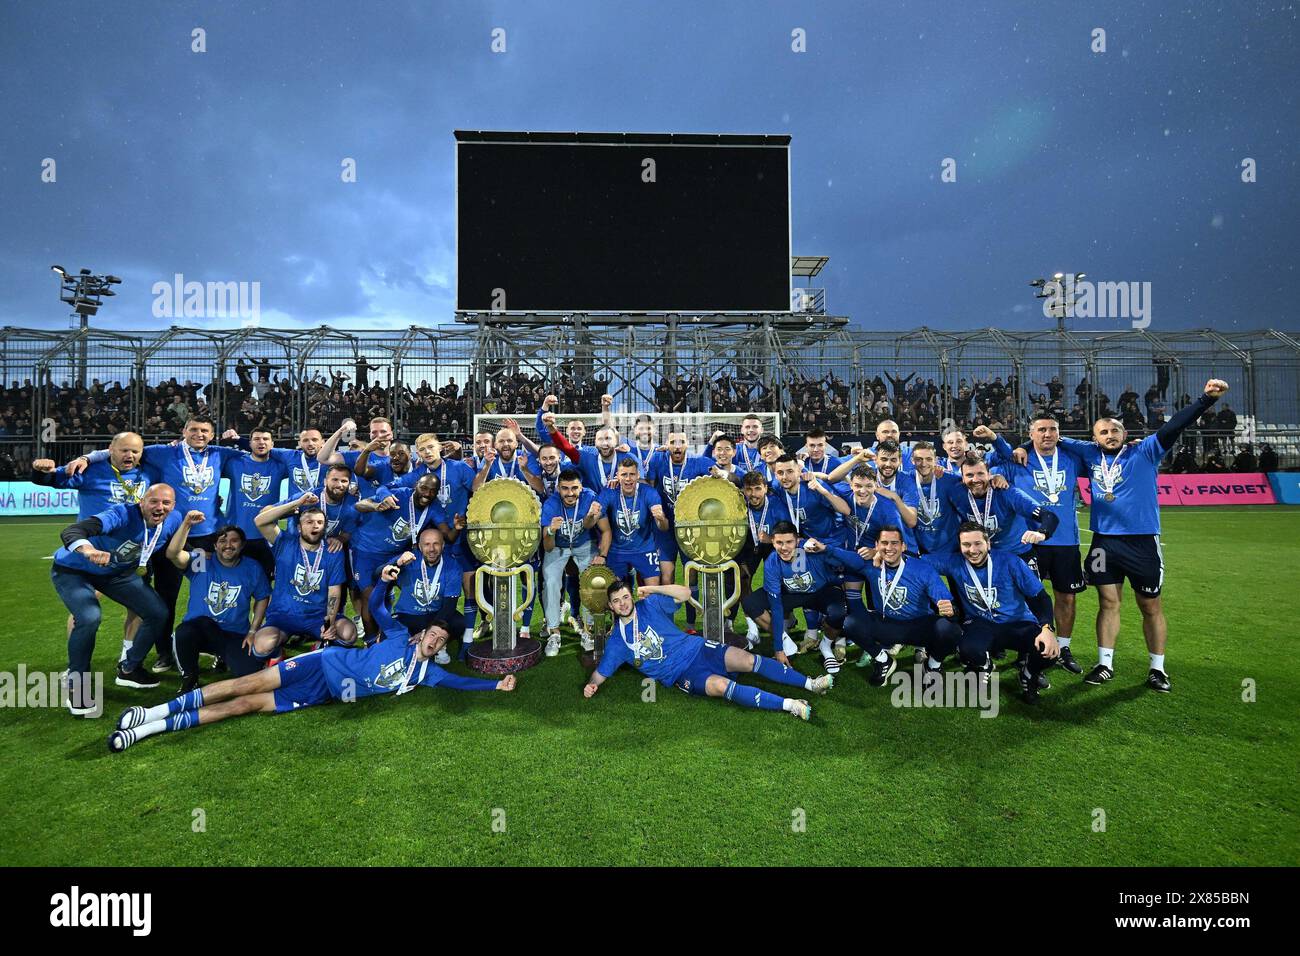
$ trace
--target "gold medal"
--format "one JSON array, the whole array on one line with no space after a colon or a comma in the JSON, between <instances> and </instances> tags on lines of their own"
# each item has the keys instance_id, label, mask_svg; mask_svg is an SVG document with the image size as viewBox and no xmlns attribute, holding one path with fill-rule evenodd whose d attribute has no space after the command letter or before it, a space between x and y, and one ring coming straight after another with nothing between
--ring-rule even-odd
<instances>
[{"instance_id":1,"label":"gold medal","mask_svg":"<svg viewBox=\"0 0 1300 956\"><path fill-rule=\"evenodd\" d=\"M146 566L140 566L137 570L137 574L141 577L147 576L149 572L149 568Z\"/></svg>"},{"instance_id":2,"label":"gold medal","mask_svg":"<svg viewBox=\"0 0 1300 956\"><path fill-rule=\"evenodd\" d=\"M1115 500L1115 494L1111 492L1106 492L1104 497L1106 501L1111 502Z\"/></svg>"}]
</instances>

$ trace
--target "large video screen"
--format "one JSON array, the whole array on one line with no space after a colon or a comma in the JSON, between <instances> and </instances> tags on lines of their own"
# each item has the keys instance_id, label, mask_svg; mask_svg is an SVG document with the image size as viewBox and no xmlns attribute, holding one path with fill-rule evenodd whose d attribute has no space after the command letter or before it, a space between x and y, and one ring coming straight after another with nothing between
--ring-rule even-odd
<instances>
[{"instance_id":1,"label":"large video screen","mask_svg":"<svg viewBox=\"0 0 1300 956\"><path fill-rule=\"evenodd\" d=\"M457 131L457 308L462 311L738 312L788 311L790 307L789 136L480 133Z\"/></svg>"}]
</instances>

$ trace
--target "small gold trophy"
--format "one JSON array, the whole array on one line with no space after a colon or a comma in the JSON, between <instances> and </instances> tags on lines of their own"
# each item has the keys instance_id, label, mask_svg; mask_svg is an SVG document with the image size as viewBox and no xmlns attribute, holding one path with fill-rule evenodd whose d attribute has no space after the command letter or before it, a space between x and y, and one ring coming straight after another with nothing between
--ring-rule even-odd
<instances>
[{"instance_id":1,"label":"small gold trophy","mask_svg":"<svg viewBox=\"0 0 1300 956\"><path fill-rule=\"evenodd\" d=\"M540 543L540 502L530 487L516 479L503 477L487 482L471 497L468 508L466 531L469 547L483 565L475 571L474 592L478 606L490 624L492 639L474 642L467 651L468 666L477 671L489 674L512 673L533 666L540 658L542 646L536 639L518 639L518 627L524 611L533 598L535 586L533 569L528 562ZM519 601L517 584L522 584L523 596ZM490 599L486 591L490 578L492 593Z\"/></svg>"},{"instance_id":2,"label":"small gold trophy","mask_svg":"<svg viewBox=\"0 0 1300 956\"><path fill-rule=\"evenodd\" d=\"M748 531L744 500L739 490L728 480L706 475L690 481L678 495L675 505L675 526L678 543L688 560L685 566L687 586L692 586L694 576L699 578L699 599L691 597L690 602L703 613L703 639L721 643L727 641L726 617L739 599L741 587L740 570L734 559L743 547Z\"/></svg>"},{"instance_id":3,"label":"small gold trophy","mask_svg":"<svg viewBox=\"0 0 1300 956\"><path fill-rule=\"evenodd\" d=\"M591 565L579 575L579 600L583 607L592 614L593 619L590 626L594 645L593 651L580 654L580 659L589 671L600 661L612 623L608 618L608 588L617 578L607 565Z\"/></svg>"}]
</instances>

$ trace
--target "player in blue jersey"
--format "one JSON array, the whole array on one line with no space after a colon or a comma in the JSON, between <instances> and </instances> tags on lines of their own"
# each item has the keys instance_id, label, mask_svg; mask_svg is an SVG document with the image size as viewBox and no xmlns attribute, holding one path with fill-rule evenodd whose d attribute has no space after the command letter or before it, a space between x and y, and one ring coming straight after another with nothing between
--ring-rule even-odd
<instances>
[{"instance_id":1,"label":"player in blue jersey","mask_svg":"<svg viewBox=\"0 0 1300 956\"><path fill-rule=\"evenodd\" d=\"M276 569L269 608L263 626L255 636L253 652L257 658L268 659L291 638L301 637L351 646L357 639L356 625L342 614L347 575L341 548L333 550L325 538L326 515L316 506L314 493L305 492L299 498L263 509L256 520L259 528L272 546ZM279 530L278 522L297 509L296 534Z\"/></svg>"},{"instance_id":2,"label":"player in blue jersey","mask_svg":"<svg viewBox=\"0 0 1300 956\"><path fill-rule=\"evenodd\" d=\"M612 541L609 551L601 555L618 578L628 578L633 573L637 574L643 584L660 584L660 566L654 531L667 532L669 525L658 491L640 481L639 470L635 460L628 456L619 463L618 485L601 493L599 500L612 529Z\"/></svg>"},{"instance_id":3,"label":"player in blue jersey","mask_svg":"<svg viewBox=\"0 0 1300 956\"><path fill-rule=\"evenodd\" d=\"M299 432L298 448L292 450L286 449L272 449L271 457L282 461L289 470L289 493L294 495L309 491L319 495L326 477L326 467L318 461L318 454L325 441L319 429L308 427Z\"/></svg>"},{"instance_id":4,"label":"player in blue jersey","mask_svg":"<svg viewBox=\"0 0 1300 956\"><path fill-rule=\"evenodd\" d=\"M850 512L849 504L830 487L810 473L801 473L799 463L793 455L784 454L775 461L776 483L772 490L777 499L783 502L793 524L802 537L833 538L841 516L847 517Z\"/></svg>"},{"instance_id":5,"label":"player in blue jersey","mask_svg":"<svg viewBox=\"0 0 1300 956\"><path fill-rule=\"evenodd\" d=\"M274 438L270 431L256 427L248 436L249 450L242 455L228 457L223 465L221 476L229 481L229 496L224 514L224 523L236 525L245 535L244 556L259 563L268 578L274 573L274 563L269 544L262 536L255 523L256 514L267 504L281 500L281 487L289 476L291 465L274 455Z\"/></svg>"},{"instance_id":6,"label":"player in blue jersey","mask_svg":"<svg viewBox=\"0 0 1300 956\"><path fill-rule=\"evenodd\" d=\"M839 457L827 453L828 438L826 432L819 428L815 428L805 433L805 441L806 457L801 458L801 465L804 470L823 475L828 475L840 465L841 461Z\"/></svg>"},{"instance_id":7,"label":"player in blue jersey","mask_svg":"<svg viewBox=\"0 0 1300 956\"><path fill-rule=\"evenodd\" d=\"M134 612L141 622L133 643L117 667L116 685L148 689L157 686L159 680L143 668L143 660L156 641L166 635L166 608L158 594L146 584L142 576L153 553L162 552L182 519L174 513L175 493L167 483L154 483L138 505L114 504L100 513L70 525L61 534L62 546L55 553L51 574L53 586L75 621L68 645L68 706L74 715L98 714L99 703L86 697L91 688L91 660L102 615L99 598L100 593Z\"/></svg>"},{"instance_id":8,"label":"player in blue jersey","mask_svg":"<svg viewBox=\"0 0 1300 956\"><path fill-rule=\"evenodd\" d=\"M211 418L201 415L193 415L186 421L179 443L149 445L143 449L142 462L152 481L166 483L173 487L176 497L176 508L183 514L195 509L205 514L205 521L194 529L190 540L192 546L211 549L213 533L218 523L217 500L221 476L226 460L243 456L241 449L214 445L215 426ZM168 608L167 636L174 630L175 611L182 580L179 572L160 551L154 555L151 567L153 586ZM173 669L170 639L159 642L155 673ZM68 473L110 457L108 450L99 450L68 465Z\"/></svg>"},{"instance_id":9,"label":"player in blue jersey","mask_svg":"<svg viewBox=\"0 0 1300 956\"><path fill-rule=\"evenodd\" d=\"M965 596L962 605L965 615L959 647L960 656L969 670L991 675L993 668L992 655L1009 648L1019 652L1018 676L1023 701L1037 703L1040 689L1051 686L1044 673L1059 652L1054 633L1051 602L1040 580L1024 562L1006 552L991 549L988 529L970 520L959 527L959 554L932 554L924 558L959 584Z\"/></svg>"},{"instance_id":10,"label":"player in blue jersey","mask_svg":"<svg viewBox=\"0 0 1300 956\"><path fill-rule=\"evenodd\" d=\"M380 580L396 587L400 593L392 609L394 617L412 634L420 632L436 621L442 622L449 631L450 639L464 643L465 621L455 607L461 595L461 570L454 558L446 551L444 536L437 527L428 526L419 533L418 553L407 550L380 570ZM451 662L448 653L444 650L439 652L436 663L443 664Z\"/></svg>"},{"instance_id":11,"label":"player in blue jersey","mask_svg":"<svg viewBox=\"0 0 1300 956\"><path fill-rule=\"evenodd\" d=\"M663 454L654 443L654 421L649 415L641 414L635 420L633 426L633 441L628 447L627 454L636 460L643 476L648 474L653 459L658 455Z\"/></svg>"},{"instance_id":12,"label":"player in blue jersey","mask_svg":"<svg viewBox=\"0 0 1300 956\"><path fill-rule=\"evenodd\" d=\"M1143 631L1151 660L1146 685L1154 691L1169 692L1170 682L1165 667L1167 624L1161 604L1164 570L1161 548L1157 478L1160 461L1172 448L1183 431L1208 410L1229 388L1225 381L1210 378L1201 397L1179 411L1155 433L1129 448L1123 424L1107 417L1094 423L1091 443L1064 438L1059 441L1062 449L1079 457L1091 480L1090 530L1094 533L1086 562L1087 582L1097 587L1099 606L1096 627L1100 660L1084 679L1087 684L1101 684L1113 678L1114 649L1119 630L1123 583L1126 578L1132 586L1143 621Z\"/></svg>"},{"instance_id":13,"label":"player in blue jersey","mask_svg":"<svg viewBox=\"0 0 1300 956\"><path fill-rule=\"evenodd\" d=\"M787 712L803 720L810 720L811 708L806 700L787 698L736 682L735 675L754 673L771 681L825 695L834 686L831 675L809 678L783 663L759 656L742 649L708 641L680 630L673 621L677 606L690 598L690 589L684 585L643 586L635 602L628 582L621 580L610 585L606 592L615 622L600 661L583 690L589 700L622 665L631 664L646 676L694 695L724 698L742 706Z\"/></svg>"},{"instance_id":14,"label":"player in blue jersey","mask_svg":"<svg viewBox=\"0 0 1300 956\"><path fill-rule=\"evenodd\" d=\"M141 501L150 484L150 479L142 464L144 446L142 438L134 432L123 432L115 436L110 443L108 459L86 467L83 471L69 475L65 466L57 467L52 459L37 459L32 462L32 483L63 489L75 489L78 493L78 520L85 520L116 504L136 505ZM122 653L124 658L139 624L139 619L129 610L124 621ZM71 638L74 621L70 614L67 621L67 635Z\"/></svg>"},{"instance_id":15,"label":"player in blue jersey","mask_svg":"<svg viewBox=\"0 0 1300 956\"><path fill-rule=\"evenodd\" d=\"M881 557L878 565L849 549L830 547L812 540L805 544L806 549L814 553L825 548L843 566L860 574L869 586L872 611L864 601L849 600L843 633L863 648L858 667L872 666L868 682L873 686L883 686L897 667L889 649L896 644L910 645L925 650L928 670L939 671L944 658L955 652L962 632L952 619L955 613L951 594L932 565L916 557L908 559L901 529L895 525L885 525L876 532L876 551Z\"/></svg>"},{"instance_id":16,"label":"player in blue jersey","mask_svg":"<svg viewBox=\"0 0 1300 956\"><path fill-rule=\"evenodd\" d=\"M181 693L191 690L199 685L199 654L208 653L224 661L233 675L241 676L259 669L266 663L251 654L254 636L263 624L270 595L270 583L259 562L244 555L245 535L242 528L232 524L217 529L212 553L187 547L189 529L202 523L202 512L192 511L185 515L166 549L167 558L181 570L190 584L187 610L173 637L173 650L182 679Z\"/></svg>"},{"instance_id":17,"label":"player in blue jersey","mask_svg":"<svg viewBox=\"0 0 1300 956\"><path fill-rule=\"evenodd\" d=\"M767 435L759 439L757 446L759 460L752 470L759 472L769 483L774 485L777 481L775 466L778 459L785 455L785 450L780 440L773 436Z\"/></svg>"},{"instance_id":18,"label":"player in blue jersey","mask_svg":"<svg viewBox=\"0 0 1300 956\"><path fill-rule=\"evenodd\" d=\"M774 526L771 534L773 551L763 563L763 589L752 592L742 603L746 616L772 634L775 650L774 657L782 663L789 663L788 658L798 650L782 626L787 614L795 608L803 608L809 631L817 631L820 624L827 634L818 643L824 666L828 673L837 673L841 666L834 653L831 640L837 638L846 610L846 598L840 582L843 569L829 560L825 554L811 553L798 546L799 536L793 522L781 521Z\"/></svg>"},{"instance_id":19,"label":"player in blue jersey","mask_svg":"<svg viewBox=\"0 0 1300 956\"><path fill-rule=\"evenodd\" d=\"M673 584L679 551L674 528L676 499L690 479L691 459L688 453L686 432L674 431L667 435L667 454L658 456L651 462L649 474L641 475L659 494L669 526L662 530L656 530L654 537L656 547L659 553L659 582ZM695 618L694 606L687 604L687 628L693 627Z\"/></svg>"},{"instance_id":20,"label":"player in blue jersey","mask_svg":"<svg viewBox=\"0 0 1300 956\"><path fill-rule=\"evenodd\" d=\"M442 529L448 554L462 570L461 592L464 596L464 622L466 630L473 632L477 617L477 606L474 596L474 569L479 565L468 545L468 539L464 532L469 503L477 471L470 463L446 458L448 446L455 443L443 443L434 433L424 433L417 437L414 444L418 460L409 473L395 482L395 488L412 486L427 473L438 479L437 499L446 516L447 526Z\"/></svg>"},{"instance_id":21,"label":"player in blue jersey","mask_svg":"<svg viewBox=\"0 0 1300 956\"><path fill-rule=\"evenodd\" d=\"M990 532L993 549L1014 553L1037 574L1032 547L1047 539L1056 530L1059 520L1056 514L1046 506L1039 506L1028 494L1014 487L999 487L995 485L987 464L977 453L969 452L961 465L962 486L948 488L947 503L963 521L972 521L986 528ZM1002 475L1002 486L1008 480Z\"/></svg>"},{"instance_id":22,"label":"player in blue jersey","mask_svg":"<svg viewBox=\"0 0 1300 956\"><path fill-rule=\"evenodd\" d=\"M741 489L746 506L747 533L744 545L735 559L741 570L740 603L743 612L743 601L752 593L754 577L766 558L772 553L771 532L777 523L791 520L784 505L771 491L770 485L758 471L748 471L742 480ZM758 645L760 636L758 627L754 620L746 615L746 640L750 650Z\"/></svg>"},{"instance_id":23,"label":"player in blue jersey","mask_svg":"<svg viewBox=\"0 0 1300 956\"><path fill-rule=\"evenodd\" d=\"M591 490L598 493L615 485L617 480L617 469L620 462L626 456L618 453L619 438L617 432L612 426L604 425L595 430L594 447L578 447L579 457L578 467L584 478L584 485ZM651 462L659 460L653 457ZM649 478L644 474L640 475L644 478Z\"/></svg>"},{"instance_id":24,"label":"player in blue jersey","mask_svg":"<svg viewBox=\"0 0 1300 956\"><path fill-rule=\"evenodd\" d=\"M361 454L360 450L337 451L340 444L347 444L347 440L356 436L357 424L352 418L345 418L337 429L321 446L317 454L318 463L325 466L343 463L353 470ZM382 416L376 416L368 422L369 440L378 443L366 461L369 466L387 457L394 435L391 420ZM363 476L357 476L358 493L360 497L369 497L377 486L373 481Z\"/></svg>"},{"instance_id":25,"label":"player in blue jersey","mask_svg":"<svg viewBox=\"0 0 1300 956\"><path fill-rule=\"evenodd\" d=\"M1052 512L1058 519L1057 527L1047 539L1033 546L1036 568L1041 580L1051 580L1055 623L1060 653L1057 664L1074 674L1082 674L1082 667L1073 657L1070 646L1076 611L1076 595L1086 589L1079 548L1080 542L1076 506L1080 460L1059 448L1059 423L1053 416L1044 414L1033 418L1030 429L1031 440L1026 464L1020 464L1007 442L986 426L977 427L974 436L993 441L992 463L1004 473L1016 488L1026 493L1038 506Z\"/></svg>"},{"instance_id":26,"label":"player in blue jersey","mask_svg":"<svg viewBox=\"0 0 1300 956\"><path fill-rule=\"evenodd\" d=\"M576 469L564 469L559 476L556 494L548 497L541 510L543 565L542 575L543 607L548 636L545 651L547 656L556 656L560 648L560 597L566 569L571 563L579 574L593 564L603 564L612 543L612 530L597 494L583 486L581 475ZM592 650L595 645L586 626L579 630L583 650ZM584 621L589 623L591 614L583 607L581 613Z\"/></svg>"},{"instance_id":27,"label":"player in blue jersey","mask_svg":"<svg viewBox=\"0 0 1300 956\"><path fill-rule=\"evenodd\" d=\"M914 530L920 553L957 551L956 533L960 520L956 512L948 503L948 494L961 484L960 477L943 473L937 466L936 451L932 443L921 441L913 446L911 455L913 467L911 476L917 517L917 524Z\"/></svg>"},{"instance_id":28,"label":"player in blue jersey","mask_svg":"<svg viewBox=\"0 0 1300 956\"><path fill-rule=\"evenodd\" d=\"M732 438L722 433L716 433L710 447L708 454L689 458L685 475L687 482L697 477L716 477L730 481L739 487L747 472L746 468L735 461L736 445Z\"/></svg>"},{"instance_id":29,"label":"player in blue jersey","mask_svg":"<svg viewBox=\"0 0 1300 956\"><path fill-rule=\"evenodd\" d=\"M874 472L866 466L858 466L850 476L848 502L850 511L838 531L827 543L837 544L869 560L874 556L877 533L885 526L901 528L904 535L905 549L915 553L914 541L908 538L907 532L917 521L916 512L897 494L879 485ZM850 582L845 582L849 590L859 590Z\"/></svg>"},{"instance_id":30,"label":"player in blue jersey","mask_svg":"<svg viewBox=\"0 0 1300 956\"><path fill-rule=\"evenodd\" d=\"M367 635L377 633L377 623L369 616L369 598L381 568L409 548L415 547L419 532L426 526L438 527L447 538L452 532L452 523L437 500L438 488L437 477L425 474L410 487L378 487L371 497L358 500L356 507L361 516L361 524L350 548L353 590L360 593L363 604L360 609Z\"/></svg>"},{"instance_id":31,"label":"player in blue jersey","mask_svg":"<svg viewBox=\"0 0 1300 956\"><path fill-rule=\"evenodd\" d=\"M200 687L155 707L129 707L119 716L117 729L107 738L110 751L120 752L151 735L215 723L228 718L261 713L276 714L340 700L350 703L361 698L390 693L400 696L420 686L472 691L513 691L518 683L514 674L495 681L470 678L445 671L434 661L449 640L447 626L434 622L413 638L386 609L386 582L371 597L371 614L380 624L385 639L365 649L329 647L290 658L256 673Z\"/></svg>"}]
</instances>

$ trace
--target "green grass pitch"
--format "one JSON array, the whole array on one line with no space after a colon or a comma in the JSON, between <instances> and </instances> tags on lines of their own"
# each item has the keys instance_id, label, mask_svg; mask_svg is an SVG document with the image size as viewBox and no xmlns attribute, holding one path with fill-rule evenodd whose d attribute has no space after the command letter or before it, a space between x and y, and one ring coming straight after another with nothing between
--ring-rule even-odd
<instances>
[{"instance_id":1,"label":"green grass pitch","mask_svg":"<svg viewBox=\"0 0 1300 956\"><path fill-rule=\"evenodd\" d=\"M108 686L105 717L86 721L53 709L0 709L0 863L100 865L467 865L685 864L690 865L1293 865L1300 862L1297 738L1300 656L1296 654L1300 508L1166 509L1164 538L1172 695L1158 695L1142 687L1148 665L1136 608L1127 592L1114 682L1096 689L1057 669L1037 710L1010 698L1014 680L1004 680L1000 716L983 720L975 710L894 708L888 691L868 688L863 671L846 666L829 698L815 699L812 723L656 688L654 702L644 702L640 675L624 670L586 702L574 643L523 675L513 695L420 690L408 695L243 719L146 740L121 756L108 754L104 739L123 705L162 702L178 683L170 673L157 693ZM61 519L16 519L0 525L1 671L57 671L66 666L65 613L47 579ZM1095 662L1094 596L1083 595L1074 647L1085 668ZM95 661L108 671L120 647L121 609L109 603ZM819 662L801 655L798 667L819 674ZM1255 681L1255 702L1242 700L1245 680Z\"/></svg>"}]
</instances>

